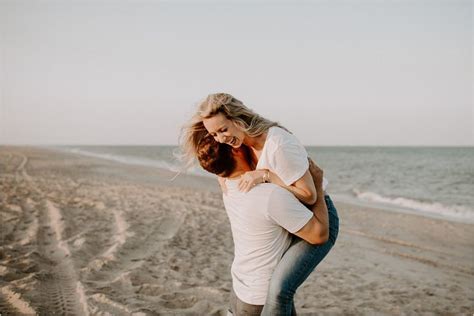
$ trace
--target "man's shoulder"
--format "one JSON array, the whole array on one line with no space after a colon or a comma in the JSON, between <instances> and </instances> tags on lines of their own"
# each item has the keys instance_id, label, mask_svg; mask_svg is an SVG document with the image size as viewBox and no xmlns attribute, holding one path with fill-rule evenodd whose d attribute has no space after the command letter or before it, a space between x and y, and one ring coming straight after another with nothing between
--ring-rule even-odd
<instances>
[{"instance_id":1,"label":"man's shoulder","mask_svg":"<svg viewBox=\"0 0 474 316\"><path fill-rule=\"evenodd\" d=\"M252 188L251 190L246 193L242 192L238 190L228 190L227 194L223 194L223 198L244 199L248 199L268 197L275 194L285 194L290 192L277 185L272 183L260 183Z\"/></svg>"},{"instance_id":2,"label":"man's shoulder","mask_svg":"<svg viewBox=\"0 0 474 316\"><path fill-rule=\"evenodd\" d=\"M252 188L249 192L245 193L238 191L228 191L227 194L223 194L224 200L227 198L236 199L260 199L258 200L271 199L285 200L292 201L296 199L296 198L292 193L278 185L271 183L261 183Z\"/></svg>"},{"instance_id":3,"label":"man's shoulder","mask_svg":"<svg viewBox=\"0 0 474 316\"><path fill-rule=\"evenodd\" d=\"M274 199L291 201L291 202L295 200L296 198L292 193L278 185L271 183L262 183L258 185L252 190L258 190L259 195L260 194L264 194L270 199Z\"/></svg>"}]
</instances>

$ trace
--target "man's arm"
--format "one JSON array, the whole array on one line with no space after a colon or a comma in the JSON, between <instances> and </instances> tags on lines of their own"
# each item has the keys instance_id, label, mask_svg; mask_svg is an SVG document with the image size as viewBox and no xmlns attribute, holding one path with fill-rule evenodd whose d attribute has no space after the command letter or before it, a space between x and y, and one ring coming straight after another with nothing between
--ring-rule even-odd
<instances>
[{"instance_id":1,"label":"man's arm","mask_svg":"<svg viewBox=\"0 0 474 316\"><path fill-rule=\"evenodd\" d=\"M323 172L311 159L309 169L315 185L317 194L317 198L316 203L311 206L310 209L313 213L313 217L309 220L305 226L295 233L296 235L312 244L323 244L328 241L329 233L329 223L327 206L325 202L323 187L322 189Z\"/></svg>"}]
</instances>

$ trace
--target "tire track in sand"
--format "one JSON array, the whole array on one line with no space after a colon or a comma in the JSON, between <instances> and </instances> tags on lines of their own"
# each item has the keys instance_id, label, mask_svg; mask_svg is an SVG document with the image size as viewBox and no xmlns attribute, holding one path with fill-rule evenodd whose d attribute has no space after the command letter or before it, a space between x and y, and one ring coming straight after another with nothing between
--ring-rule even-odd
<instances>
[{"instance_id":1,"label":"tire track in sand","mask_svg":"<svg viewBox=\"0 0 474 316\"><path fill-rule=\"evenodd\" d=\"M10 275L11 280L7 284L0 288L0 314L5 315L37 315L36 311L31 305L29 300L25 296L15 292L17 282L24 281L34 278L34 274L24 270L34 269L34 265L28 263L28 257L32 255L33 251L29 251L24 248L26 245L32 246L38 231L38 213L35 209L34 201L29 197L25 199L21 198L26 183L21 174L21 170L26 164L26 160L9 152L6 161L2 159L0 164L5 173L2 178L2 194L0 201L2 219L6 212L10 212L9 216L10 220L6 227L3 227L4 222L2 222L2 235L0 247L2 258L0 268L0 276ZM8 195L13 196L13 201L9 201ZM13 176L9 175L13 172ZM4 183L7 187L3 187ZM27 251L25 254L23 250Z\"/></svg>"},{"instance_id":2,"label":"tire track in sand","mask_svg":"<svg viewBox=\"0 0 474 316\"><path fill-rule=\"evenodd\" d=\"M114 209L112 212L114 216L114 223L115 233L113 237L113 244L108 248L97 258L91 261L85 268L81 269L81 271L87 273L91 271L99 271L103 266L112 261L116 260L116 253L118 252L122 245L124 245L128 237L133 237L136 233L128 231L129 226L123 215L123 211L118 211Z\"/></svg>"},{"instance_id":3,"label":"tire track in sand","mask_svg":"<svg viewBox=\"0 0 474 316\"><path fill-rule=\"evenodd\" d=\"M89 307L93 314L108 313L115 315L144 315L140 312L135 312L128 306L126 298L133 298L136 294L136 287L132 283L132 274L137 271L161 248L162 244L173 238L181 226L184 220L184 216L166 216L158 220L158 225L148 232L142 225L146 225L150 223L139 224L127 221L127 216L133 208L120 193L115 192L116 201L118 205L112 212L114 216L114 241L110 247L104 250L100 256L90 262L85 268L81 269L81 279L91 287L101 289L102 293L97 293L89 297ZM119 290L120 294L112 294L107 291L115 287Z\"/></svg>"},{"instance_id":4,"label":"tire track in sand","mask_svg":"<svg viewBox=\"0 0 474 316\"><path fill-rule=\"evenodd\" d=\"M39 212L39 227L37 235L37 242L39 255L44 259L39 262L40 269L36 277L38 281L37 287L41 296L38 305L38 313L46 315L89 315L89 310L82 283L78 279L70 258L70 252L67 243L63 239L63 230L64 232L63 220L60 209L41 192L35 185L33 180L26 171L27 157L22 155L23 159L17 170L22 177L30 184L32 190L36 191L43 199Z\"/></svg>"},{"instance_id":5,"label":"tire track in sand","mask_svg":"<svg viewBox=\"0 0 474 316\"><path fill-rule=\"evenodd\" d=\"M23 299L19 293L13 292L9 286L5 286L0 289L0 315L37 315L36 311L30 306L29 302Z\"/></svg>"},{"instance_id":6,"label":"tire track in sand","mask_svg":"<svg viewBox=\"0 0 474 316\"><path fill-rule=\"evenodd\" d=\"M107 260L101 264L99 269L91 269L94 265L94 261L81 271L85 273L85 279L89 279L89 282L99 285L110 285L110 283L121 282L129 283L129 274L136 269L142 266L149 256L160 250L162 244L173 238L180 228L184 220L184 216L167 216L159 220L158 226L151 231L146 233L142 232L138 235L140 238L133 238L121 239L125 236L117 235L115 238L120 241L111 246L104 254L113 254L113 260ZM121 235L130 236L135 236L135 232L127 231ZM129 226L122 217L119 218L125 222L117 226L124 228ZM128 208L126 201L122 201L125 208ZM116 261L116 257L121 257Z\"/></svg>"},{"instance_id":7,"label":"tire track in sand","mask_svg":"<svg viewBox=\"0 0 474 316\"><path fill-rule=\"evenodd\" d=\"M20 245L25 245L32 241L37 232L37 214L35 211L33 201L28 197L24 200L23 195L29 191L25 190L25 179L22 178L21 169L26 164L25 159L21 159L17 155L16 159L11 153L8 153L7 159L3 160L5 155L1 156L0 166L5 170L5 174L0 183L0 217L1 231L0 235L1 239L0 249L3 247L12 247L20 241ZM14 173L14 175L8 175L8 173Z\"/></svg>"}]
</instances>

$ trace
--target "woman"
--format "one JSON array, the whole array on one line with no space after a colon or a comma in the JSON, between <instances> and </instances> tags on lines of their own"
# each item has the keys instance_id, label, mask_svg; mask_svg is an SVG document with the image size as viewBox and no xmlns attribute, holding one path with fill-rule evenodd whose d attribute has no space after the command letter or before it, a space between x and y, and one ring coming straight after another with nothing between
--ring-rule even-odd
<instances>
[{"instance_id":1,"label":"woman","mask_svg":"<svg viewBox=\"0 0 474 316\"><path fill-rule=\"evenodd\" d=\"M216 141L227 144L236 148L244 145L250 148L251 160L255 170L247 172L240 180L239 189L246 192L259 183L270 182L281 186L293 193L302 203L309 205L316 203L316 190L310 173L307 152L298 140L284 128L277 123L268 120L255 113L238 100L229 94L221 93L209 95L200 105L197 112L193 117L188 125L183 128L183 150L191 162L196 154L199 142L208 135L213 136ZM337 236L338 228L337 212L330 198L326 196L326 201L330 215L330 235L328 243L318 246L312 245L297 237L281 260L274 272L262 315L290 315L294 312L293 297L298 286L306 279L316 266L326 255L334 244ZM225 193L225 180L219 179L222 188Z\"/></svg>"}]
</instances>

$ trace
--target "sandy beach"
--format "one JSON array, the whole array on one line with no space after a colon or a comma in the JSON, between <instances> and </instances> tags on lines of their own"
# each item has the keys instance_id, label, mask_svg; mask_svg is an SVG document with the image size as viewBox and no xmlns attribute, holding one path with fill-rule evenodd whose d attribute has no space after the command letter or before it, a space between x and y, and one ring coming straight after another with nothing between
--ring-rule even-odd
<instances>
[{"instance_id":1,"label":"sandy beach","mask_svg":"<svg viewBox=\"0 0 474 316\"><path fill-rule=\"evenodd\" d=\"M171 172L154 168L129 165L41 148L2 146L0 150L0 200L1 222L0 263L0 315L226 315L231 284L230 267L233 256L233 244L229 224L216 182L209 178L181 174L175 181ZM297 292L295 302L299 315L390 315L427 313L472 315L474 311L474 225L452 222L415 215L345 204L336 201L341 223L338 241L329 255Z\"/></svg>"}]
</instances>

